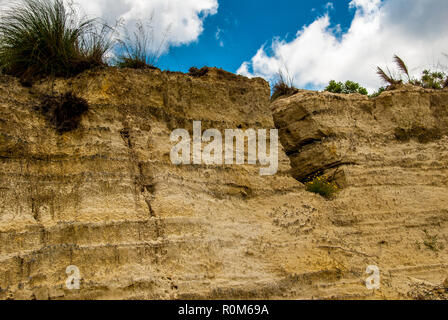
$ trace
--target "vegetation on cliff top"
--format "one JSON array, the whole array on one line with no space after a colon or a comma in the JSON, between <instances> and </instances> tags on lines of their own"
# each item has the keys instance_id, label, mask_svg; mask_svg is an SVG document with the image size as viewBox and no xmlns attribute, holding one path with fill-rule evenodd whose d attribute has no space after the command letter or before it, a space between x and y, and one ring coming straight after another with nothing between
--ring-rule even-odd
<instances>
[{"instance_id":1,"label":"vegetation on cliff top","mask_svg":"<svg viewBox=\"0 0 448 320\"><path fill-rule=\"evenodd\" d=\"M164 41L160 44L156 51L152 51L149 49L155 45L152 42L154 38L152 33L153 31L151 24L152 20L151 18L146 25L141 21L136 21L136 30L130 34L128 30L124 30L124 40L120 39L117 39L118 45L118 54L116 60L116 65L122 68L145 69L154 69L161 55L163 49Z\"/></svg>"},{"instance_id":2,"label":"vegetation on cliff top","mask_svg":"<svg viewBox=\"0 0 448 320\"><path fill-rule=\"evenodd\" d=\"M110 34L111 29L96 19L89 19L79 16L72 4L66 4L61 0L24 0L21 2L17 2L4 11L0 23L0 67L5 73L27 79L31 79L46 76L72 76L91 68L105 65L105 55L111 47Z\"/></svg>"},{"instance_id":3,"label":"vegetation on cliff top","mask_svg":"<svg viewBox=\"0 0 448 320\"><path fill-rule=\"evenodd\" d=\"M25 82L31 82L36 79L50 76L55 77L69 77L74 76L86 70L109 65L108 60L108 53L115 48L116 58L113 62L116 66L139 69L153 68L159 57L164 43L160 44L160 49L155 52L149 50L152 44L153 36L150 28L146 28L142 22L136 22L136 31L130 34L127 30L117 32L117 27L112 27L97 19L89 19L78 14L79 10L73 3L60 0L21 0L12 4L3 10L0 22L0 71L7 74L21 78ZM116 33L123 34L123 39L116 37Z\"/></svg>"},{"instance_id":4,"label":"vegetation on cliff top","mask_svg":"<svg viewBox=\"0 0 448 320\"><path fill-rule=\"evenodd\" d=\"M59 77L71 77L89 69L108 65L108 52L114 48L116 58L112 61L114 65L123 68L145 69L154 68L163 50L164 45L163 41L154 52L152 18L147 23L137 22L135 31L130 34L127 30L117 33L124 35L122 39L115 37L117 28L109 26L97 19L90 19L79 15L74 3L61 0L23 0L15 2L3 11L0 23L0 71L21 78L23 83L31 83L34 79L48 76ZM424 88L437 89L448 87L448 75L442 71L424 70L420 78L416 79L411 78L407 64L395 54L394 61L400 73L394 74L387 68L377 67L377 73L388 86L381 88L369 97L376 97L384 91L393 89L398 85L406 83ZM273 85L271 101L297 93L298 89L294 86L292 78L279 72L277 82ZM356 93L367 95L367 90L358 83L352 81L340 82L332 80L324 91L343 94ZM191 68L189 74L193 76L200 76L207 72L205 68L201 69Z\"/></svg>"},{"instance_id":5,"label":"vegetation on cliff top","mask_svg":"<svg viewBox=\"0 0 448 320\"><path fill-rule=\"evenodd\" d=\"M404 61L399 56L395 55L394 57L394 61L400 73L401 74L395 75L387 68L385 71L382 67L377 67L377 73L383 82L384 82L390 86L383 90L392 89L398 85L405 83L411 84L417 86L428 89L442 89L448 86L448 76L445 72L439 71L432 71L428 69L424 70L421 75L420 79L412 79L410 75L408 67ZM406 77L403 80L403 74Z\"/></svg>"},{"instance_id":6,"label":"vegetation on cliff top","mask_svg":"<svg viewBox=\"0 0 448 320\"><path fill-rule=\"evenodd\" d=\"M380 87L375 93L369 95L370 99L378 96L385 91L392 90L405 83L428 89L434 89L436 90L446 88L448 87L448 73L441 71L432 71L428 69L423 71L421 77L417 79L413 79L406 64L399 56L395 55L394 58L394 62L400 72L397 74L393 74L389 68L384 69L380 67L377 67L377 73L383 82L384 82L388 85L384 87ZM328 85L324 90L331 93L346 94L356 93L364 95L368 95L368 91L358 83L349 80L344 83L331 80ZM294 87L292 79L285 77L280 71L279 73L278 80L273 87L272 101L282 97L292 95L298 92L298 89ZM448 69L447 67L441 66L442 69Z\"/></svg>"},{"instance_id":7,"label":"vegetation on cliff top","mask_svg":"<svg viewBox=\"0 0 448 320\"><path fill-rule=\"evenodd\" d=\"M294 87L293 83L293 79L288 74L288 72L285 76L283 72L279 71L277 76L278 78L277 82L274 85L272 94L271 98L271 102L281 97L290 96L296 94L298 91L298 89Z\"/></svg>"},{"instance_id":8,"label":"vegetation on cliff top","mask_svg":"<svg viewBox=\"0 0 448 320\"><path fill-rule=\"evenodd\" d=\"M356 93L364 95L368 95L367 89L363 87L358 83L351 81L346 81L345 83L339 82L334 81L336 80L331 80L329 84L325 89L325 91L336 93L347 94Z\"/></svg>"}]
</instances>

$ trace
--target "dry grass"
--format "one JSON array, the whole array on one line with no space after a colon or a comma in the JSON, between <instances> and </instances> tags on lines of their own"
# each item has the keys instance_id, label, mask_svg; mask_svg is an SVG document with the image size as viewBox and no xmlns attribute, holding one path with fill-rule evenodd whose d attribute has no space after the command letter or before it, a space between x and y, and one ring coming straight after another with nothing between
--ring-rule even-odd
<instances>
[{"instance_id":1,"label":"dry grass","mask_svg":"<svg viewBox=\"0 0 448 320\"><path fill-rule=\"evenodd\" d=\"M153 17L152 15L145 24L141 21L137 21L135 25L135 31L129 34L128 30L124 30L124 39L118 39L119 48L118 49L119 53L116 59L116 65L121 68L146 69L154 69L158 61L159 60L165 44L164 40L156 47L154 40L154 29L152 25Z\"/></svg>"},{"instance_id":2,"label":"dry grass","mask_svg":"<svg viewBox=\"0 0 448 320\"><path fill-rule=\"evenodd\" d=\"M193 77L202 77L208 74L209 69L208 67L204 67L200 69L199 69L195 67L191 67L189 70L189 75Z\"/></svg>"},{"instance_id":3,"label":"dry grass","mask_svg":"<svg viewBox=\"0 0 448 320\"><path fill-rule=\"evenodd\" d=\"M285 76L280 70L278 73L278 79L273 88L273 92L271 97L271 101L273 101L281 97L290 96L296 94L299 90L293 86L293 81L291 77Z\"/></svg>"}]
</instances>

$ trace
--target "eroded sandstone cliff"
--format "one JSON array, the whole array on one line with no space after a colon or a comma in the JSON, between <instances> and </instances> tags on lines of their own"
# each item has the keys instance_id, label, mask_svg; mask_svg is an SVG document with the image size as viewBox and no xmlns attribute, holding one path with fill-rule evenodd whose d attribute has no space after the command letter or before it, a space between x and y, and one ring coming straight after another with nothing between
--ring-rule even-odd
<instances>
[{"instance_id":1,"label":"eroded sandstone cliff","mask_svg":"<svg viewBox=\"0 0 448 320\"><path fill-rule=\"evenodd\" d=\"M386 273L388 278L384 279L383 292L404 293L409 285L408 298L424 297L421 285L438 286L447 275L448 197L448 91L427 90L412 86L403 86L395 90L386 92L374 99L359 95L344 95L304 91L294 96L277 101L272 106L275 123L280 132L282 143L291 161L293 176L301 182L316 173L334 177L344 189L332 202L333 207L329 217L332 224L331 232L323 242L329 241L328 246L332 250L349 249L373 258ZM441 290L447 298L446 288Z\"/></svg>"},{"instance_id":2,"label":"eroded sandstone cliff","mask_svg":"<svg viewBox=\"0 0 448 320\"><path fill-rule=\"evenodd\" d=\"M447 292L442 283L447 276L448 167L447 125L448 121L447 92L406 88L385 93L377 99L305 92L269 104L269 85L262 79L249 79L213 69L200 77L154 70L140 71L108 69L85 73L74 79L40 83L32 88L24 88L15 79L0 77L0 298L26 299L131 298L158 299L189 298L397 298L442 297ZM264 129L274 128L274 118L281 137L279 172L273 176L259 176L259 166L173 165L170 160L170 133L177 128L192 129L192 120L202 120L203 129L251 128ZM89 109L76 130L59 134L36 109L42 94L72 92L88 101ZM333 201L307 192L301 181L317 171L335 173L337 180L344 188ZM381 272L381 289L368 291L364 282L368 265L377 265ZM68 290L66 268L71 265L78 266L82 277L80 290Z\"/></svg>"}]
</instances>

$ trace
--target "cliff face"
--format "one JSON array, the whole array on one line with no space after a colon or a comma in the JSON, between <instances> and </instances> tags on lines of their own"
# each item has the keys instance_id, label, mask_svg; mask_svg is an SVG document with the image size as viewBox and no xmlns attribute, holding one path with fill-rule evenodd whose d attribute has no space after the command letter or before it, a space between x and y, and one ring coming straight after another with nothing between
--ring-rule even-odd
<instances>
[{"instance_id":1,"label":"cliff face","mask_svg":"<svg viewBox=\"0 0 448 320\"><path fill-rule=\"evenodd\" d=\"M413 298L444 294L444 288L437 288L447 276L447 218L448 150L446 132L448 122L447 93L407 89L388 92L376 99L305 92L269 104L269 85L263 80L240 77L215 69L200 77L156 71L109 70L84 73L75 79L54 82L54 93L72 92L88 101L89 110L82 118L78 129L60 135L35 108L40 102L40 94L52 92L52 83L44 82L29 89L6 77L0 79L0 299L143 298ZM191 132L193 120L201 120L203 129L269 129L278 126L282 145L279 151L279 172L272 176L259 176L260 165L173 165L170 160L172 130L183 127ZM308 192L300 181L316 171L335 173L337 179L345 188L331 202ZM381 272L381 290L366 290L367 265L377 265ZM80 290L68 290L66 268L71 265L78 266L81 276Z\"/></svg>"},{"instance_id":2,"label":"cliff face","mask_svg":"<svg viewBox=\"0 0 448 320\"><path fill-rule=\"evenodd\" d=\"M334 177L344 189L333 202L334 210L329 218L334 226L329 244L354 249L378 260L378 266L382 266L390 277L387 281L387 289L401 291L406 284L399 282L406 279L412 287L422 284L440 284L447 275L448 195L448 91L425 90L411 86L404 86L396 90L386 92L374 99L358 95L343 95L304 91L294 96L275 102L272 106L275 124L280 131L281 141L291 161L293 176L302 181L318 172ZM408 297L423 297L423 293L410 290Z\"/></svg>"}]
</instances>

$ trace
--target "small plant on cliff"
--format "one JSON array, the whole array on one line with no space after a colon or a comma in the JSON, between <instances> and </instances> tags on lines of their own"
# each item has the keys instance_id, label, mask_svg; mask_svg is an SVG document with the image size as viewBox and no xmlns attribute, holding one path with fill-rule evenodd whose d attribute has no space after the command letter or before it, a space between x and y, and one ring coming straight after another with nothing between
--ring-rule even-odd
<instances>
[{"instance_id":1,"label":"small plant on cliff","mask_svg":"<svg viewBox=\"0 0 448 320\"><path fill-rule=\"evenodd\" d=\"M199 69L195 67L191 67L189 70L189 75L191 75L193 77L202 77L208 74L209 69L208 67L204 67L200 69Z\"/></svg>"},{"instance_id":2,"label":"small plant on cliff","mask_svg":"<svg viewBox=\"0 0 448 320\"><path fill-rule=\"evenodd\" d=\"M374 98L379 96L382 93L387 90L385 87L380 87L377 91L370 95L369 96L370 98Z\"/></svg>"},{"instance_id":3,"label":"small plant on cliff","mask_svg":"<svg viewBox=\"0 0 448 320\"><path fill-rule=\"evenodd\" d=\"M425 239L423 240L423 244L429 249L433 251L440 251L444 249L445 247L444 245L439 243L439 240L437 235L432 235L426 230L424 230L425 235Z\"/></svg>"},{"instance_id":4,"label":"small plant on cliff","mask_svg":"<svg viewBox=\"0 0 448 320\"><path fill-rule=\"evenodd\" d=\"M367 95L368 94L367 90L358 83L351 81L346 81L345 83L339 82L334 81L336 80L331 80L329 84L325 89L325 91L335 93L347 94L354 93L358 93L363 95Z\"/></svg>"},{"instance_id":5,"label":"small plant on cliff","mask_svg":"<svg viewBox=\"0 0 448 320\"><path fill-rule=\"evenodd\" d=\"M273 92L271 97L271 101L273 101L281 97L286 96L290 96L296 94L299 90L293 86L293 81L292 77L283 74L283 72L279 71L277 76L278 78L277 82L274 84L273 88Z\"/></svg>"},{"instance_id":6,"label":"small plant on cliff","mask_svg":"<svg viewBox=\"0 0 448 320\"><path fill-rule=\"evenodd\" d=\"M109 36L112 29L96 20L79 17L72 3L66 3L62 0L24 0L14 3L2 12L0 23L0 67L5 73L25 79L31 79L44 76L71 76L93 67L105 65L105 56L111 45Z\"/></svg>"},{"instance_id":7,"label":"small plant on cliff","mask_svg":"<svg viewBox=\"0 0 448 320\"><path fill-rule=\"evenodd\" d=\"M128 30L124 30L124 39L118 39L119 46L118 51L119 53L117 57L116 65L121 68L146 69L154 69L157 62L164 48L165 43L163 39L157 48L155 48L152 22L153 18L151 17L145 25L141 20L135 23L135 31L130 34Z\"/></svg>"},{"instance_id":8,"label":"small plant on cliff","mask_svg":"<svg viewBox=\"0 0 448 320\"><path fill-rule=\"evenodd\" d=\"M315 175L311 180L305 183L306 189L309 192L315 193L320 195L325 198L330 199L339 191L339 188L337 184L328 177L324 175Z\"/></svg>"},{"instance_id":9,"label":"small plant on cliff","mask_svg":"<svg viewBox=\"0 0 448 320\"><path fill-rule=\"evenodd\" d=\"M386 72L380 67L378 65L377 69L377 73L378 75L383 81L391 86L398 85L403 83L403 81L400 76L399 80L395 75L394 76L388 67ZM410 82L410 78L407 65L404 62L399 56L395 55L394 57L394 61L400 71L406 75L408 79Z\"/></svg>"},{"instance_id":10,"label":"small plant on cliff","mask_svg":"<svg viewBox=\"0 0 448 320\"><path fill-rule=\"evenodd\" d=\"M391 86L401 84L404 82L401 80L396 79L394 75L393 76L389 68L387 68L387 72L382 69L381 67L377 67L377 73L383 82Z\"/></svg>"}]
</instances>

